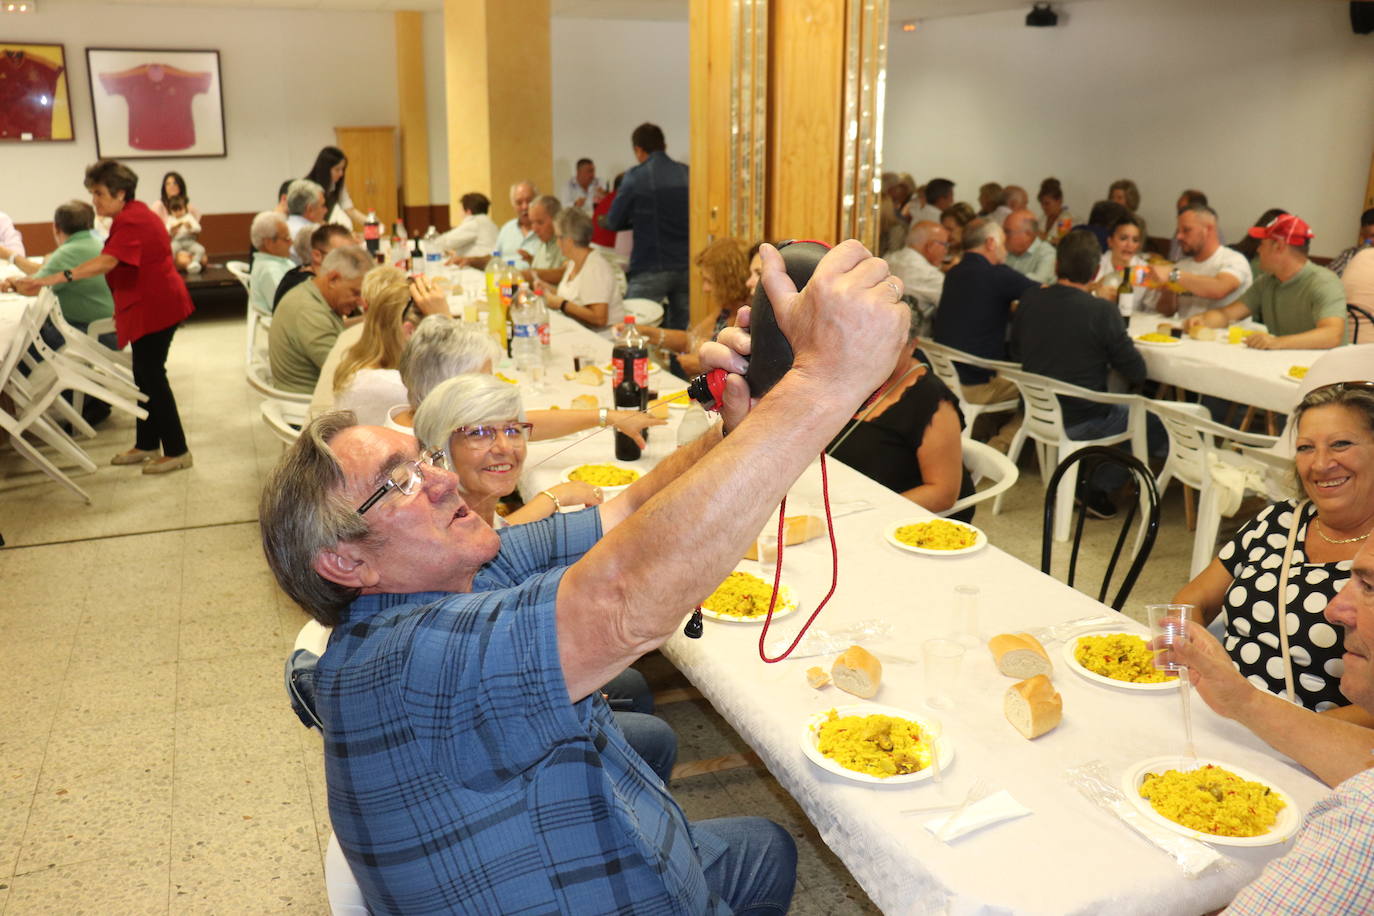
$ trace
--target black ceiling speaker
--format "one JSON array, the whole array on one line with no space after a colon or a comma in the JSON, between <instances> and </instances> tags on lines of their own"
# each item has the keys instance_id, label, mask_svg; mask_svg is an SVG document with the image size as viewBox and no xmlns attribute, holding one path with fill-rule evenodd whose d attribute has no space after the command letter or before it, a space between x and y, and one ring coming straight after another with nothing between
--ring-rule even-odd
<instances>
[{"instance_id":1,"label":"black ceiling speaker","mask_svg":"<svg viewBox=\"0 0 1374 916\"><path fill-rule=\"evenodd\" d=\"M1374 31L1374 2L1359 2L1353 0L1350 4L1350 14L1352 29L1357 34L1369 34Z\"/></svg>"},{"instance_id":2,"label":"black ceiling speaker","mask_svg":"<svg viewBox=\"0 0 1374 916\"><path fill-rule=\"evenodd\" d=\"M1025 24L1029 27L1055 27L1058 23L1058 16L1052 9L1049 2L1036 2L1026 17Z\"/></svg>"}]
</instances>

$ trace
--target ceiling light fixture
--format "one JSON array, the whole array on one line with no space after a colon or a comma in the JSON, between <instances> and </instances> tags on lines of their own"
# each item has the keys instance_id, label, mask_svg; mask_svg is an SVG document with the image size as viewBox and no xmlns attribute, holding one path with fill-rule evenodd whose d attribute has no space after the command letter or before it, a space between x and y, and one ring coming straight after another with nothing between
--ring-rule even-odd
<instances>
[{"instance_id":1,"label":"ceiling light fixture","mask_svg":"<svg viewBox=\"0 0 1374 916\"><path fill-rule=\"evenodd\" d=\"M1055 27L1058 23L1058 16L1052 9L1049 2L1035 2L1031 11L1026 15L1025 24L1029 27Z\"/></svg>"}]
</instances>

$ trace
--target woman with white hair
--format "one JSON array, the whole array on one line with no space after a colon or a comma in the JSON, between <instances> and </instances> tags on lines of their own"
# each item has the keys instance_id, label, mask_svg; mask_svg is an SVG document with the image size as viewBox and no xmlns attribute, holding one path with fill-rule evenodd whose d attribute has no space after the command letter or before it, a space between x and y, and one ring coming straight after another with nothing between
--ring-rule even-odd
<instances>
[{"instance_id":1,"label":"woman with white hair","mask_svg":"<svg viewBox=\"0 0 1374 916\"><path fill-rule=\"evenodd\" d=\"M590 247L593 227L588 215L578 208L570 207L560 211L553 220L560 250L566 261L563 276L556 290L536 277L534 286L544 295L549 307L561 311L585 325L609 337L611 328L621 323L624 317L623 296L615 269L602 253Z\"/></svg>"},{"instance_id":2,"label":"woman with white hair","mask_svg":"<svg viewBox=\"0 0 1374 916\"><path fill-rule=\"evenodd\" d=\"M579 482L562 483L540 492L498 522L497 504L516 491L526 458L526 444L533 426L526 418L518 388L487 374L467 373L446 380L429 392L415 414L414 433L424 449L443 452L445 465L457 475L459 491L470 507L493 527L532 522L548 516L566 506L593 506L603 502L601 489Z\"/></svg>"},{"instance_id":3,"label":"woman with white hair","mask_svg":"<svg viewBox=\"0 0 1374 916\"><path fill-rule=\"evenodd\" d=\"M394 407L389 414L386 425L404 432L411 432L415 411L430 392L445 380L464 373L491 373L501 352L485 330L447 315L431 315L419 324L402 352L398 368L407 390L408 404ZM630 437L644 447L643 430L651 426L662 425L667 422L642 411L601 409L532 410L529 418L535 422L534 439L558 438L581 430L610 426Z\"/></svg>"}]
</instances>

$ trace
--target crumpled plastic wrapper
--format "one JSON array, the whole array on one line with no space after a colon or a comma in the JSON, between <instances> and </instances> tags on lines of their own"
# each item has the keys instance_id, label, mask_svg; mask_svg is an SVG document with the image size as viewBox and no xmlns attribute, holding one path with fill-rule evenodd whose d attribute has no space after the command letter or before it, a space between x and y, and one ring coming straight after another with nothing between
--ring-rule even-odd
<instances>
[{"instance_id":1,"label":"crumpled plastic wrapper","mask_svg":"<svg viewBox=\"0 0 1374 916\"><path fill-rule=\"evenodd\" d=\"M811 628L788 658L800 658L841 653L853 645L888 638L893 630L888 622L877 619L867 619L835 632ZM787 635L773 638L766 643L767 654L775 656L786 650L794 636Z\"/></svg>"}]
</instances>

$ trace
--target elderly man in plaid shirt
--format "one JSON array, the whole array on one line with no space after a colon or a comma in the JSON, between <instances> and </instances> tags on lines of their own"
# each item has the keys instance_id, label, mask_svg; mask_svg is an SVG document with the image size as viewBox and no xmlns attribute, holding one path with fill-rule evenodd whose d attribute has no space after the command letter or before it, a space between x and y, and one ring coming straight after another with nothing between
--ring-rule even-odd
<instances>
[{"instance_id":1,"label":"elderly man in plaid shirt","mask_svg":"<svg viewBox=\"0 0 1374 916\"><path fill-rule=\"evenodd\" d=\"M691 823L616 726L597 688L668 637L735 564L786 490L890 372L909 315L886 265L851 240L830 251L801 295L792 286L776 250L764 248L764 283L795 354L794 368L753 405L743 376L748 332L734 328L702 350L705 365L727 369L722 425L671 456L618 498L601 506L494 533L459 497L455 476L418 451L415 439L390 430L355 426L347 414L327 414L308 425L264 487L260 514L265 552L281 587L317 619L335 629L318 666L316 708L323 725L331 822L368 905L374 913L782 913L789 907L795 878L796 848L783 829L760 818L727 818Z\"/></svg>"},{"instance_id":2,"label":"elderly man in plaid shirt","mask_svg":"<svg viewBox=\"0 0 1374 916\"><path fill-rule=\"evenodd\" d=\"M1335 790L1310 811L1290 853L1268 865L1257 880L1240 891L1225 912L1231 916L1259 916L1278 913L1365 914L1374 911L1374 768L1374 642L1374 542L1371 538L1355 558L1350 580L1323 611L1328 622L1344 629L1344 669L1340 683L1341 692L1356 704L1324 714L1310 711L1254 686L1238 673L1222 646L1199 625L1190 624L1191 645L1174 649L1180 662L1187 666L1201 696L1217 713L1241 722L1275 748L1300 763Z\"/></svg>"}]
</instances>

